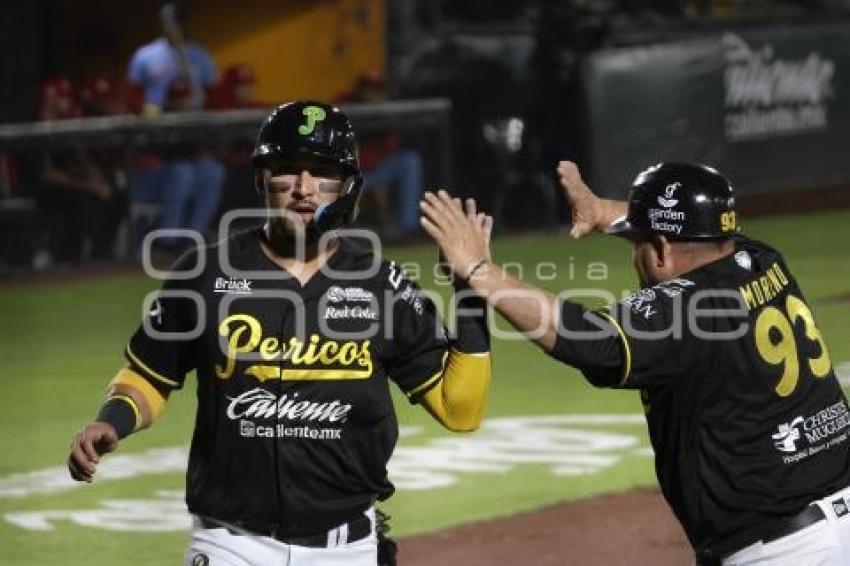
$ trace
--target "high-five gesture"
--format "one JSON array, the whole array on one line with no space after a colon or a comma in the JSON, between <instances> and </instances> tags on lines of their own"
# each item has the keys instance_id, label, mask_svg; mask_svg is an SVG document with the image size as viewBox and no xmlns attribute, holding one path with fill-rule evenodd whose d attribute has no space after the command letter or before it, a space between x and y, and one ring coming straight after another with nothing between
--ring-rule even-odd
<instances>
[{"instance_id":1,"label":"high-five gesture","mask_svg":"<svg viewBox=\"0 0 850 566\"><path fill-rule=\"evenodd\" d=\"M420 206L423 213L421 223L424 229L438 244L442 256L456 275L462 279L467 279L477 270L491 260L489 243L492 229L492 217L478 211L474 199L466 199L466 211L460 199L451 197L447 192L441 190L437 194L426 192Z\"/></svg>"},{"instance_id":2,"label":"high-five gesture","mask_svg":"<svg viewBox=\"0 0 850 566\"><path fill-rule=\"evenodd\" d=\"M606 228L618 218L625 215L627 211L627 205L625 201L619 201L604 199L597 197L584 182L575 163L568 161L560 161L557 167L559 179L571 208L572 222L571 236L575 239L594 232L604 232Z\"/></svg>"}]
</instances>

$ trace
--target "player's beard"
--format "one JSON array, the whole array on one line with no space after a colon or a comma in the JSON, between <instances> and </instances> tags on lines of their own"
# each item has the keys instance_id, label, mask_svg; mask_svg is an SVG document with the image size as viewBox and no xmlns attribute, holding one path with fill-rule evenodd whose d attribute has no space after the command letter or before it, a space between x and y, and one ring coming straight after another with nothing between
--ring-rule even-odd
<instances>
[{"instance_id":1,"label":"player's beard","mask_svg":"<svg viewBox=\"0 0 850 566\"><path fill-rule=\"evenodd\" d=\"M294 254L298 247L298 238L303 238L303 246L308 256L316 253L318 244L323 234L313 218L305 224L300 219L287 216L273 216L268 219L264 227L267 241L278 254L285 257Z\"/></svg>"}]
</instances>

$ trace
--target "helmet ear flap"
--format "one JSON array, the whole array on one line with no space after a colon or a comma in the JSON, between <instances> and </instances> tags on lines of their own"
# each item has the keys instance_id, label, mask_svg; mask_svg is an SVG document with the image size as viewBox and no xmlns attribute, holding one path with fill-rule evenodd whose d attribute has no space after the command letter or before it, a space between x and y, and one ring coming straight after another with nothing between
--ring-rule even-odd
<instances>
[{"instance_id":1,"label":"helmet ear flap","mask_svg":"<svg viewBox=\"0 0 850 566\"><path fill-rule=\"evenodd\" d=\"M343 181L343 186L339 198L331 204L321 206L317 209L314 221L321 232L338 229L354 222L358 212L360 197L363 191L364 178L358 172L346 177Z\"/></svg>"}]
</instances>

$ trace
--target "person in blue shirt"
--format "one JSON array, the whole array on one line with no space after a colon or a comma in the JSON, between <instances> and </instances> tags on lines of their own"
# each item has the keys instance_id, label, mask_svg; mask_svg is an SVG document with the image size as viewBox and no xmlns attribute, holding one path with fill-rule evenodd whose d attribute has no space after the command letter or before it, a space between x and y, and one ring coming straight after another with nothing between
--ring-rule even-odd
<instances>
[{"instance_id":1,"label":"person in blue shirt","mask_svg":"<svg viewBox=\"0 0 850 566\"><path fill-rule=\"evenodd\" d=\"M134 202L153 202L161 205L161 213L156 227L163 229L187 229L205 233L216 215L221 201L225 172L224 167L207 152L197 147L172 147L157 152L160 159L147 159L146 166L135 169L131 176L131 197ZM180 110L203 110L205 90L216 82L216 71L214 59L204 48L186 39L183 26L184 18L180 6L174 3L166 3L158 12L164 35L136 50L131 59L128 71L128 81L141 89L144 101L143 114L154 117L165 111L179 109L170 104L169 95L177 84L188 85L188 96L181 101ZM166 247L177 246L181 241L176 238L163 238L159 243Z\"/></svg>"},{"instance_id":2,"label":"person in blue shirt","mask_svg":"<svg viewBox=\"0 0 850 566\"><path fill-rule=\"evenodd\" d=\"M163 32L162 36L136 50L131 59L128 72L129 82L142 88L144 100L144 114L155 115L167 108L169 88L175 80L181 78L187 82L190 87L190 102L187 109L194 110L202 110L204 103L204 91L216 82L216 67L212 56L201 46L186 39L183 27L185 19L179 6L173 3L168 3L161 8L159 15Z\"/></svg>"}]
</instances>

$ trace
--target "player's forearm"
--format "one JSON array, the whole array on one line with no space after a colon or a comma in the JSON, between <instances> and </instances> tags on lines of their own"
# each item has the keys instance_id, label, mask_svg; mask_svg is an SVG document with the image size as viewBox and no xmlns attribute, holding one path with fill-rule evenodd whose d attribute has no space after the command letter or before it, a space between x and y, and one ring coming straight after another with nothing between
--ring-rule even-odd
<instances>
[{"instance_id":1,"label":"player's forearm","mask_svg":"<svg viewBox=\"0 0 850 566\"><path fill-rule=\"evenodd\" d=\"M535 342L548 352L552 350L556 341L559 310L556 297L552 294L532 285L528 284L506 274L498 265L491 263L477 271L469 283L472 288L489 302L512 326Z\"/></svg>"},{"instance_id":2,"label":"player's forearm","mask_svg":"<svg viewBox=\"0 0 850 566\"><path fill-rule=\"evenodd\" d=\"M455 302L455 321L456 333L453 343L454 349L460 352L471 353L486 353L490 351L490 335L488 321L488 307L486 299L482 297L473 289L462 283L456 289L454 298Z\"/></svg>"},{"instance_id":3,"label":"player's forearm","mask_svg":"<svg viewBox=\"0 0 850 566\"><path fill-rule=\"evenodd\" d=\"M121 369L110 383L107 393L108 397L125 396L131 400L137 411L135 424L132 428L132 432L146 428L152 424L161 413L164 408L166 397L141 376L127 367Z\"/></svg>"}]
</instances>

